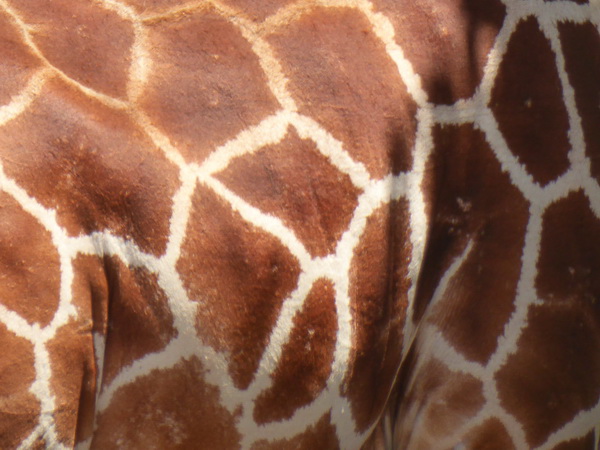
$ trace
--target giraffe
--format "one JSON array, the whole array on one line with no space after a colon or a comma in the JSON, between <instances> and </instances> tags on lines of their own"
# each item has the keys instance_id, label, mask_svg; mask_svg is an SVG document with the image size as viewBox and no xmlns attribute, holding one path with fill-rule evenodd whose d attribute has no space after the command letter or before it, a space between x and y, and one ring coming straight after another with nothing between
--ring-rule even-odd
<instances>
[{"instance_id":1,"label":"giraffe","mask_svg":"<svg viewBox=\"0 0 600 450\"><path fill-rule=\"evenodd\" d=\"M210 449L325 448L598 448L600 433L600 181L600 6L598 1L486 0L413 1L373 0L112 0L76 1L0 0L0 343L0 441L2 448L206 448Z\"/></svg>"}]
</instances>

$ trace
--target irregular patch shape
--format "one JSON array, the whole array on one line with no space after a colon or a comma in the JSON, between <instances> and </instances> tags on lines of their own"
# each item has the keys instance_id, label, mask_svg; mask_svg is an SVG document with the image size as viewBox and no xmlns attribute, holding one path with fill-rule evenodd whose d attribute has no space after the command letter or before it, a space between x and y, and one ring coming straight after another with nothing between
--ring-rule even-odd
<instances>
[{"instance_id":1,"label":"irregular patch shape","mask_svg":"<svg viewBox=\"0 0 600 450\"><path fill-rule=\"evenodd\" d=\"M39 400L29 391L31 384L35 381L34 358L33 347L31 343L9 331L4 324L0 322L0 349L10 349L10 351L3 351L0 361L0 405L0 436L2 436L2 446L8 448L17 448L21 443L33 430L37 426L40 409Z\"/></svg>"},{"instance_id":2,"label":"irregular patch shape","mask_svg":"<svg viewBox=\"0 0 600 450\"><path fill-rule=\"evenodd\" d=\"M0 191L0 303L18 314L30 324L37 323L43 327L49 324L56 312L59 301L60 277L60 267L59 256L52 242L52 237L34 217L25 212L13 198Z\"/></svg>"},{"instance_id":3,"label":"irregular patch shape","mask_svg":"<svg viewBox=\"0 0 600 450\"><path fill-rule=\"evenodd\" d=\"M547 302L562 302L567 301L589 312L590 317L596 317L600 328L600 248L600 219L596 217L590 209L588 199L582 192L578 191L548 207L544 215L540 255L538 263L538 275L536 279L536 286L539 296Z\"/></svg>"},{"instance_id":4,"label":"irregular patch shape","mask_svg":"<svg viewBox=\"0 0 600 450\"><path fill-rule=\"evenodd\" d=\"M152 49L153 71L141 104L153 123L167 134L170 140L188 161L200 162L216 147L235 137L237 133L259 122L276 111L278 104L266 85L267 80L249 43L242 36L237 28L208 7L189 14L176 16L173 20L164 20L148 24L149 32L148 44Z\"/></svg>"},{"instance_id":5,"label":"irregular patch shape","mask_svg":"<svg viewBox=\"0 0 600 450\"><path fill-rule=\"evenodd\" d=\"M119 448L125 445L130 448L169 448L238 449L240 437L235 427L235 417L219 404L219 389L204 382L204 368L196 357L190 359L181 361L171 368L155 370L118 390L108 408L99 415L98 424L92 443L91 449Z\"/></svg>"},{"instance_id":6,"label":"irregular patch shape","mask_svg":"<svg viewBox=\"0 0 600 450\"><path fill-rule=\"evenodd\" d=\"M471 97L481 80L488 56L505 17L505 6L498 0L494 0L482 2L478 0L453 0L441 2L434 0L423 0L411 2L399 2L395 0L373 0L374 6L388 17L395 29L395 39L420 77L430 103L451 104L459 99Z\"/></svg>"},{"instance_id":7,"label":"irregular patch shape","mask_svg":"<svg viewBox=\"0 0 600 450\"><path fill-rule=\"evenodd\" d=\"M256 152L236 158L217 178L221 180L236 193L253 205L265 212L281 218L294 232L313 256L323 256L334 251L337 242L349 224L357 204L357 196L361 193L351 182L349 176L341 172L324 156L318 151L312 141L300 139L292 127L282 142L262 149Z\"/></svg>"},{"instance_id":8,"label":"irregular patch shape","mask_svg":"<svg viewBox=\"0 0 600 450\"><path fill-rule=\"evenodd\" d=\"M415 140L416 118L416 105L409 95L394 63L386 53L384 45L374 34L368 21L357 11L346 8L316 8L269 37L286 73L290 79L289 88L292 95L298 102L300 112L314 118L339 140L354 159L364 163L373 176L380 178L391 172L395 174L409 169L412 161L411 151Z\"/></svg>"},{"instance_id":9,"label":"irregular patch shape","mask_svg":"<svg viewBox=\"0 0 600 450\"><path fill-rule=\"evenodd\" d=\"M341 391L351 400L352 413L357 425L357 430L362 432L378 418L387 401L400 364L403 335L402 331L408 302L407 295L410 284L408 277L408 265L411 252L408 204L405 199L382 205L368 218L361 240L354 253L350 271L350 308L352 316L353 345L350 353L349 370Z\"/></svg>"},{"instance_id":10,"label":"irregular patch shape","mask_svg":"<svg viewBox=\"0 0 600 450\"><path fill-rule=\"evenodd\" d=\"M264 441L260 441L252 446L252 450L288 450L307 449L332 450L340 448L335 428L331 423L331 416L328 412L315 424L307 428L304 432L299 434L295 437L288 439L284 439L272 442Z\"/></svg>"},{"instance_id":11,"label":"irregular patch shape","mask_svg":"<svg viewBox=\"0 0 600 450\"><path fill-rule=\"evenodd\" d=\"M590 314L590 308L582 308L579 303L565 299L561 301L551 301L539 306L531 306L527 319L528 325L517 343L517 351L509 357L505 364L496 374L499 396L502 406L523 425L529 446L534 447L542 444L553 432L570 421L580 411L590 409L598 402L600 395L600 356L598 352L600 345L600 317L597 308L595 314Z\"/></svg>"},{"instance_id":12,"label":"irregular patch shape","mask_svg":"<svg viewBox=\"0 0 600 450\"><path fill-rule=\"evenodd\" d=\"M124 98L126 94L129 67L131 63L131 48L134 40L132 24L119 17L117 13L105 8L94 2L82 2L78 0L53 0L50 7L45 0L20 0L14 4L28 26L34 42L44 56L51 64L82 85L111 96Z\"/></svg>"},{"instance_id":13,"label":"irregular patch shape","mask_svg":"<svg viewBox=\"0 0 600 450\"><path fill-rule=\"evenodd\" d=\"M477 427L468 433L461 442L463 444L467 446L465 448L481 450L504 450L515 449L515 446L511 438L503 424L497 418L492 418L487 420L481 425Z\"/></svg>"},{"instance_id":14,"label":"irregular patch shape","mask_svg":"<svg viewBox=\"0 0 600 450\"><path fill-rule=\"evenodd\" d=\"M284 300L296 286L300 270L297 260L276 238L247 222L227 204L204 186L199 186L194 195L187 236L183 244L181 258L176 265L190 298L199 302L197 321L197 331L202 340L217 350L230 352L229 370L236 386L242 389L246 389L253 378Z\"/></svg>"},{"instance_id":15,"label":"irregular patch shape","mask_svg":"<svg viewBox=\"0 0 600 450\"><path fill-rule=\"evenodd\" d=\"M553 450L593 450L595 442L595 435L593 431L581 438L569 440L554 447Z\"/></svg>"},{"instance_id":16,"label":"irregular patch shape","mask_svg":"<svg viewBox=\"0 0 600 450\"><path fill-rule=\"evenodd\" d=\"M157 276L142 268L128 267L115 257L105 261L105 268L109 289L109 307L105 357L104 362L103 384L109 384L122 368L147 354L160 351L165 348L170 341L177 336L177 332L174 328L173 317L168 304L168 299L158 284Z\"/></svg>"},{"instance_id":17,"label":"irregular patch shape","mask_svg":"<svg viewBox=\"0 0 600 450\"><path fill-rule=\"evenodd\" d=\"M268 16L275 13L278 9L283 9L286 5L291 4L294 0L253 0L251 3L246 0L223 0L223 3L230 5L236 8L240 11L243 11L243 14L252 20L256 22L264 20Z\"/></svg>"},{"instance_id":18,"label":"irregular patch shape","mask_svg":"<svg viewBox=\"0 0 600 450\"><path fill-rule=\"evenodd\" d=\"M2 70L0 70L0 106L9 102L12 96L17 95L24 86L31 75L40 67L40 63L23 41L17 28L6 13L0 10L0 61L2 61Z\"/></svg>"},{"instance_id":19,"label":"irregular patch shape","mask_svg":"<svg viewBox=\"0 0 600 450\"><path fill-rule=\"evenodd\" d=\"M433 321L453 346L468 359L485 363L497 347L497 340L514 308L513 302L520 273L522 251L528 215L528 205L519 190L514 187L489 148L483 134L469 125L435 127L433 133L435 148L426 168L432 175L429 195L433 210L427 247L420 276L415 303L415 323L419 322L427 310L437 287L449 268L464 251L470 242L472 246L470 253L450 282L444 294L429 314L429 320Z\"/></svg>"},{"instance_id":20,"label":"irregular patch shape","mask_svg":"<svg viewBox=\"0 0 600 450\"><path fill-rule=\"evenodd\" d=\"M600 36L596 27L592 23L576 24L568 22L563 22L558 24L568 77L575 91L575 100L583 129L587 155L591 163L591 173L600 183L600 125L600 85L598 81L600 77Z\"/></svg>"},{"instance_id":21,"label":"irregular patch shape","mask_svg":"<svg viewBox=\"0 0 600 450\"><path fill-rule=\"evenodd\" d=\"M318 280L313 286L304 303L304 308L295 315L289 341L284 345L279 362L272 376L274 385L259 396L255 402L254 419L259 424L291 418L295 411L313 401L325 387L330 374L336 340L337 322L334 287L330 281Z\"/></svg>"},{"instance_id":22,"label":"irregular patch shape","mask_svg":"<svg viewBox=\"0 0 600 450\"><path fill-rule=\"evenodd\" d=\"M529 18L518 25L509 42L495 81L490 106L498 122L499 128L511 150L525 166L536 182L544 185L553 180L567 170L569 163L567 155L570 148L568 138L569 124L567 112L563 100L562 88L556 67L555 56L548 41L540 30L538 22L533 18Z\"/></svg>"},{"instance_id":23,"label":"irregular patch shape","mask_svg":"<svg viewBox=\"0 0 600 450\"><path fill-rule=\"evenodd\" d=\"M482 408L485 402L482 382L470 375L451 371L444 365L436 360L432 359L423 364L418 372L413 372L401 401L397 416L399 420L396 425L397 441L398 448L436 448L435 443L444 438L449 436Z\"/></svg>"},{"instance_id":24,"label":"irregular patch shape","mask_svg":"<svg viewBox=\"0 0 600 450\"><path fill-rule=\"evenodd\" d=\"M165 249L171 212L171 197L178 185L178 173L176 169L130 119L126 113L109 109L57 80L47 83L40 96L29 109L0 130L0 153L6 173L44 206L56 209L58 222L72 236L110 229L111 233L136 242L144 251L159 254Z\"/></svg>"},{"instance_id":25,"label":"irregular patch shape","mask_svg":"<svg viewBox=\"0 0 600 450\"><path fill-rule=\"evenodd\" d=\"M188 0L123 0L123 3L133 6L136 11L145 18L154 14L163 14L168 13L169 10L177 10L178 8L190 3Z\"/></svg>"}]
</instances>

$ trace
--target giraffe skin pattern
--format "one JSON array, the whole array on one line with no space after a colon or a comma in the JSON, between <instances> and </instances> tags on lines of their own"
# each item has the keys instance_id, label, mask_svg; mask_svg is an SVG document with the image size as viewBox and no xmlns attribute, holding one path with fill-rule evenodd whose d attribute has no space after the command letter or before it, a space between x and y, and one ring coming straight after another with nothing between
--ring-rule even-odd
<instances>
[{"instance_id":1,"label":"giraffe skin pattern","mask_svg":"<svg viewBox=\"0 0 600 450\"><path fill-rule=\"evenodd\" d=\"M600 429L600 1L484 0L192 0L0 0L0 448L253 449L597 449Z\"/></svg>"}]
</instances>

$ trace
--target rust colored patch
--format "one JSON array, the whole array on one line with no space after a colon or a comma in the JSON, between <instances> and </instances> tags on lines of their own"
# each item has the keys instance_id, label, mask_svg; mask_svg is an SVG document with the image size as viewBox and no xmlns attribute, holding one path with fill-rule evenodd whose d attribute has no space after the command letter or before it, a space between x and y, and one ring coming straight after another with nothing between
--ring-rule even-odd
<instances>
[{"instance_id":1,"label":"rust colored patch","mask_svg":"<svg viewBox=\"0 0 600 450\"><path fill-rule=\"evenodd\" d=\"M574 87L576 105L580 116L584 134L587 155L591 163L591 173L600 183L600 129L598 125L600 121L600 70L600 36L597 29L592 23L576 24L569 22L558 23L563 50L565 57L566 69L570 82Z\"/></svg>"},{"instance_id":2,"label":"rust colored patch","mask_svg":"<svg viewBox=\"0 0 600 450\"><path fill-rule=\"evenodd\" d=\"M432 176L430 199L433 213L429 237L418 285L414 319L417 324L426 312L436 288L448 269L465 250L470 241L472 246L469 255L450 282L443 297L438 300L439 307L432 309L429 317L457 350L469 359L485 363L496 348L498 336L502 334L504 326L514 309L513 302L520 273L522 250L528 215L528 205L517 188L513 186L491 151L482 133L470 125L434 127L435 149L426 169Z\"/></svg>"},{"instance_id":3,"label":"rust colored patch","mask_svg":"<svg viewBox=\"0 0 600 450\"><path fill-rule=\"evenodd\" d=\"M498 122L499 127L510 149L519 159L537 182L544 185L561 175L570 166L567 155L570 147L568 139L569 123L561 85L556 66L555 57L548 41L540 30L538 22L533 18L529 18L518 25L509 42L496 79L490 106Z\"/></svg>"},{"instance_id":4,"label":"rust colored patch","mask_svg":"<svg viewBox=\"0 0 600 450\"><path fill-rule=\"evenodd\" d=\"M350 270L350 303L353 331L353 345L350 355L349 370L341 391L351 400L352 412L359 431L365 431L380 415L392 388L392 384L400 363L402 342L402 331L407 305L407 293L410 286L408 278L408 265L411 253L408 205L405 199L382 205L368 219L362 238L355 251Z\"/></svg>"},{"instance_id":5,"label":"rust colored patch","mask_svg":"<svg viewBox=\"0 0 600 450\"><path fill-rule=\"evenodd\" d=\"M536 287L541 298L548 302L556 302L568 301L589 311L590 317L596 317L600 326L600 250L600 219L596 217L590 209L588 199L582 192L578 191L548 207L543 217L543 225L540 256L538 263L538 275L536 279Z\"/></svg>"},{"instance_id":6,"label":"rust colored patch","mask_svg":"<svg viewBox=\"0 0 600 450\"><path fill-rule=\"evenodd\" d=\"M305 301L304 308L294 316L292 331L288 342L283 348L279 363L273 374L273 386L261 394L255 401L254 418L258 424L291 418L295 411L313 401L325 387L330 374L336 340L337 322L334 287L330 281L318 280L313 286Z\"/></svg>"},{"instance_id":7,"label":"rust colored patch","mask_svg":"<svg viewBox=\"0 0 600 450\"><path fill-rule=\"evenodd\" d=\"M267 80L251 47L235 26L213 11L210 6L187 15L178 16L176 20L157 22L149 25L149 44L152 49L153 70L142 105L154 124L166 133L188 161L200 162L217 146L236 136L240 131L257 124L269 114L275 113L278 104L266 85Z\"/></svg>"},{"instance_id":8,"label":"rust colored patch","mask_svg":"<svg viewBox=\"0 0 600 450\"><path fill-rule=\"evenodd\" d=\"M31 34L34 42L44 56L51 64L82 85L112 96L125 97L134 36L132 24L120 18L116 12L109 10L94 2L83 2L76 0L53 0L50 6L46 0L20 0L13 5L22 15L23 20L32 28L28 30Z\"/></svg>"},{"instance_id":9,"label":"rust colored patch","mask_svg":"<svg viewBox=\"0 0 600 450\"><path fill-rule=\"evenodd\" d=\"M497 418L492 418L487 420L481 425L477 427L468 433L461 442L466 445L468 449L487 450L506 450L515 449L515 446L511 438L503 424Z\"/></svg>"},{"instance_id":10,"label":"rust colored patch","mask_svg":"<svg viewBox=\"0 0 600 450\"><path fill-rule=\"evenodd\" d=\"M283 301L296 286L300 270L297 260L290 253L277 239L247 222L226 203L205 187L199 186L194 195L188 231L177 266L190 297L200 303L197 320L197 330L200 337L217 350L230 352L230 371L236 386L245 390L253 378L261 357L279 313Z\"/></svg>"},{"instance_id":11,"label":"rust colored patch","mask_svg":"<svg viewBox=\"0 0 600 450\"><path fill-rule=\"evenodd\" d=\"M35 218L25 212L13 198L0 191L0 303L18 314L30 323L36 322L45 327L53 318L59 303L60 275L59 255L52 243L52 237Z\"/></svg>"},{"instance_id":12,"label":"rust colored patch","mask_svg":"<svg viewBox=\"0 0 600 450\"><path fill-rule=\"evenodd\" d=\"M143 16L150 16L153 14L159 14L168 12L169 10L176 9L190 3L190 0L123 0L123 3L133 6L136 11Z\"/></svg>"},{"instance_id":13,"label":"rust colored patch","mask_svg":"<svg viewBox=\"0 0 600 450\"><path fill-rule=\"evenodd\" d=\"M554 447L553 450L594 450L595 438L594 430L585 436L581 438L577 439L572 439L568 441L562 443Z\"/></svg>"},{"instance_id":14,"label":"rust colored patch","mask_svg":"<svg viewBox=\"0 0 600 450\"><path fill-rule=\"evenodd\" d=\"M395 0L373 0L374 6L388 17L395 29L395 39L401 47L404 53L422 79L423 87L432 103L451 104L461 98L472 97L483 76L483 72L488 56L505 17L505 6L498 0L484 1L476 0L447 0L442 2L435 0L423 0L412 2L399 2Z\"/></svg>"},{"instance_id":15,"label":"rust colored patch","mask_svg":"<svg viewBox=\"0 0 600 450\"><path fill-rule=\"evenodd\" d=\"M293 97L298 101L300 112L312 117L342 142L353 158L365 164L372 176L380 178L391 172L395 174L409 169L412 161L411 151L415 140L416 118L416 105L408 93L395 65L386 52L383 44L374 34L368 21L356 10L345 8L316 8L269 37L282 63L284 71L290 78L289 88Z\"/></svg>"},{"instance_id":16,"label":"rust colored patch","mask_svg":"<svg viewBox=\"0 0 600 450\"><path fill-rule=\"evenodd\" d=\"M105 268L108 284L110 288L107 335L104 365L103 384L109 384L122 368L147 354L162 350L176 335L176 331L173 325L173 317L169 308L166 295L158 285L157 276L142 268L129 268L116 258L106 259Z\"/></svg>"},{"instance_id":17,"label":"rust colored patch","mask_svg":"<svg viewBox=\"0 0 600 450\"><path fill-rule=\"evenodd\" d=\"M124 448L164 448L238 449L240 437L235 427L235 417L222 407L219 402L219 389L204 382L204 368L197 358L193 357L189 360L182 360L173 367L168 369L155 370L118 390L108 408L99 416L98 425L92 444L91 449Z\"/></svg>"},{"instance_id":18,"label":"rust colored patch","mask_svg":"<svg viewBox=\"0 0 600 450\"><path fill-rule=\"evenodd\" d=\"M349 176L341 172L334 166L316 148L311 140L301 140L293 128L281 143L235 159L228 168L216 176L235 192L255 206L266 212L279 217L291 228L313 256L323 256L334 251L337 242L349 224L360 192L351 182Z\"/></svg>"},{"instance_id":19,"label":"rust colored patch","mask_svg":"<svg viewBox=\"0 0 600 450\"><path fill-rule=\"evenodd\" d=\"M33 430L37 426L40 409L39 402L28 389L35 379L33 346L29 342L8 330L4 324L0 322L0 349L10 349L10 351L3 351L0 361L0 407L0 435L2 439L2 446L6 448L16 448Z\"/></svg>"},{"instance_id":20,"label":"rust colored patch","mask_svg":"<svg viewBox=\"0 0 600 450\"><path fill-rule=\"evenodd\" d=\"M245 0L224 0L223 3L228 4L236 8L253 21L261 21L278 10L293 2L295 0L255 0L251 1Z\"/></svg>"},{"instance_id":21,"label":"rust colored patch","mask_svg":"<svg viewBox=\"0 0 600 450\"><path fill-rule=\"evenodd\" d=\"M317 449L321 450L338 449L340 448L335 428L331 423L331 415L328 413L321 417L316 424L309 427L302 433L290 439L286 439L270 442L264 440L258 442L252 446L252 450L286 450L309 449Z\"/></svg>"},{"instance_id":22,"label":"rust colored patch","mask_svg":"<svg viewBox=\"0 0 600 450\"><path fill-rule=\"evenodd\" d=\"M8 103L11 97L18 94L25 85L30 76L40 67L40 63L23 41L18 30L7 14L3 11L0 11L0 59L1 63L0 78L0 106Z\"/></svg>"},{"instance_id":23,"label":"rust colored patch","mask_svg":"<svg viewBox=\"0 0 600 450\"><path fill-rule=\"evenodd\" d=\"M124 112L112 110L88 98L57 80L48 82L41 95L28 110L0 129L0 154L7 174L46 207L56 208L58 221L71 236L110 229L113 234L133 240L145 251L160 254L166 247L171 211L171 197L178 185L178 171L139 129Z\"/></svg>"},{"instance_id":24,"label":"rust colored patch","mask_svg":"<svg viewBox=\"0 0 600 450\"><path fill-rule=\"evenodd\" d=\"M397 425L398 448L436 448L431 443L450 435L480 410L485 402L482 382L470 375L451 371L444 365L436 360L429 360L422 367L420 371L412 374L411 381L407 390L403 396L397 416L399 421Z\"/></svg>"},{"instance_id":25,"label":"rust colored patch","mask_svg":"<svg viewBox=\"0 0 600 450\"><path fill-rule=\"evenodd\" d=\"M517 352L509 357L506 363L496 374L497 386L501 403L523 426L530 447L539 446L555 431L573 419L579 411L590 409L598 402L600 395L600 319L597 308L595 313L573 301L566 300L549 302L541 306L531 306L527 319L527 326L517 344Z\"/></svg>"}]
</instances>

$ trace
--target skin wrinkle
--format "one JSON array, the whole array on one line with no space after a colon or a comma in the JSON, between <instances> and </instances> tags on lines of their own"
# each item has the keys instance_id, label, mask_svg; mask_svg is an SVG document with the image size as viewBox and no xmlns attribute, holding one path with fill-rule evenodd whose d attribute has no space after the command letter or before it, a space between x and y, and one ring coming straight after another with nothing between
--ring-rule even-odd
<instances>
[{"instance_id":1,"label":"skin wrinkle","mask_svg":"<svg viewBox=\"0 0 600 450\"><path fill-rule=\"evenodd\" d=\"M592 125L597 114L600 15L594 2L491 0L428 1L350 0L253 1L99 0L91 3L0 0L0 114L0 337L6 349L0 363L0 447L43 448L183 447L192 448L467 448L591 448L599 442L600 388L595 352L599 330L594 273L600 269L594 250L600 200L597 139Z\"/></svg>"}]
</instances>

